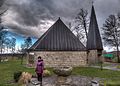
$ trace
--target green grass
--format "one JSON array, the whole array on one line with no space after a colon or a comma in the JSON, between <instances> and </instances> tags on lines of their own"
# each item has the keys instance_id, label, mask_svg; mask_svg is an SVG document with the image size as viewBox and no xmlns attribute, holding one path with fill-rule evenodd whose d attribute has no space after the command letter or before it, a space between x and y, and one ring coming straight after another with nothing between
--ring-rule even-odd
<instances>
[{"instance_id":1,"label":"green grass","mask_svg":"<svg viewBox=\"0 0 120 86\"><path fill-rule=\"evenodd\" d=\"M0 63L0 86L3 86L4 83L4 86L5 86L5 84L11 80L13 80L13 76L14 72L20 71L24 71L29 72L33 74L34 74L34 69L32 68L27 68L22 65L21 66L21 61L19 60L15 61L17 60L13 60L13 61L4 62ZM13 86L13 85L12 84L12 86Z\"/></svg>"},{"instance_id":2,"label":"green grass","mask_svg":"<svg viewBox=\"0 0 120 86\"><path fill-rule=\"evenodd\" d=\"M106 82L108 84L112 84L112 86L118 86L115 84L119 84L119 86L120 86L120 71L119 71L105 70L105 69L101 71L101 70L97 68L85 67L78 67L74 68L74 70L72 74L75 75L79 75L91 77L96 77L103 78L106 80L101 82Z\"/></svg>"},{"instance_id":3,"label":"green grass","mask_svg":"<svg viewBox=\"0 0 120 86\"><path fill-rule=\"evenodd\" d=\"M114 79L119 78L120 80L120 71L119 71L105 70L105 69L101 71L101 70L97 68L87 67L78 67L74 68L73 74L76 75L80 75L93 77L97 77L110 79Z\"/></svg>"},{"instance_id":4,"label":"green grass","mask_svg":"<svg viewBox=\"0 0 120 86\"><path fill-rule=\"evenodd\" d=\"M118 65L117 68L120 69L120 65Z\"/></svg>"},{"instance_id":5,"label":"green grass","mask_svg":"<svg viewBox=\"0 0 120 86\"><path fill-rule=\"evenodd\" d=\"M109 63L103 63L102 65L103 67L112 65ZM101 64L99 63L97 64L94 65L96 66L101 66Z\"/></svg>"},{"instance_id":6,"label":"green grass","mask_svg":"<svg viewBox=\"0 0 120 86\"><path fill-rule=\"evenodd\" d=\"M0 86L19 86L16 84L8 85L7 83L10 81L14 80L13 79L14 72L20 71L24 72L22 71L28 72L34 75L35 75L35 69L33 68L27 68L24 66L23 66L25 63L25 61L23 61L23 65L21 65L21 60L10 60L12 61L4 62L0 63ZM51 74L53 74L52 69L53 68L47 68L47 70L51 71Z\"/></svg>"},{"instance_id":7,"label":"green grass","mask_svg":"<svg viewBox=\"0 0 120 86\"><path fill-rule=\"evenodd\" d=\"M84 76L93 77L105 78L106 82L109 84L120 84L120 71L104 70L101 71L101 70L97 68L85 67L75 67L73 70L72 74L75 75L80 75ZM30 73L35 74L34 69L35 68L27 68L22 65L21 64L20 60L12 60L14 61L3 62L5 63L0 63L0 86L17 86L17 84L7 85L5 84L8 82L12 80L13 80L13 76L14 72L21 71L29 72ZM52 68L46 68L52 72L53 75Z\"/></svg>"}]
</instances>

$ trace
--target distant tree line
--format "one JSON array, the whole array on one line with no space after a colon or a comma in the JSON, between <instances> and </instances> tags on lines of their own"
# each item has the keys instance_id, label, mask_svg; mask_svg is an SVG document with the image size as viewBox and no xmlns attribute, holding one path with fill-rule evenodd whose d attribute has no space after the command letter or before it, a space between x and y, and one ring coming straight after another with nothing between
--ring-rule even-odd
<instances>
[{"instance_id":1,"label":"distant tree line","mask_svg":"<svg viewBox=\"0 0 120 86\"><path fill-rule=\"evenodd\" d=\"M28 37L24 39L24 43L22 44L21 45L21 51L23 51L23 52L28 49L29 49L32 44L32 38L30 37Z\"/></svg>"},{"instance_id":2,"label":"distant tree line","mask_svg":"<svg viewBox=\"0 0 120 86\"><path fill-rule=\"evenodd\" d=\"M8 32L3 30L4 31L0 31L0 51L1 55L3 53L9 53L7 52L15 53L16 49L16 38L14 37L10 37L6 34L8 34ZM30 47L32 44L32 38L31 37L28 37L24 38L24 43L21 44L21 49L18 51L22 53L29 48L30 48Z\"/></svg>"},{"instance_id":3,"label":"distant tree line","mask_svg":"<svg viewBox=\"0 0 120 86\"><path fill-rule=\"evenodd\" d=\"M9 51L13 53L15 52L16 41L16 38L12 37L7 37L7 31L0 31L0 53L3 53L7 51L8 53Z\"/></svg>"}]
</instances>

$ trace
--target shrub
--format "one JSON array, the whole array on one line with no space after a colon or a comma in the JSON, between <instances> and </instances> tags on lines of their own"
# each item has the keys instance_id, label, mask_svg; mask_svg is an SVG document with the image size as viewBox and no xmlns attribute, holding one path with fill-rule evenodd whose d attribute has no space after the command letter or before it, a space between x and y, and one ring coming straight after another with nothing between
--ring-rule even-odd
<instances>
[{"instance_id":1,"label":"shrub","mask_svg":"<svg viewBox=\"0 0 120 86\"><path fill-rule=\"evenodd\" d=\"M18 82L20 86L24 84L28 84L30 81L32 77L32 74L31 74L27 72L22 72L21 76L20 77Z\"/></svg>"},{"instance_id":2,"label":"shrub","mask_svg":"<svg viewBox=\"0 0 120 86\"><path fill-rule=\"evenodd\" d=\"M118 58L116 57L113 59L111 60L114 62L118 62Z\"/></svg>"},{"instance_id":3,"label":"shrub","mask_svg":"<svg viewBox=\"0 0 120 86\"><path fill-rule=\"evenodd\" d=\"M17 71L19 72L14 72L14 81L17 82L18 82L19 79L22 73L21 71Z\"/></svg>"},{"instance_id":4,"label":"shrub","mask_svg":"<svg viewBox=\"0 0 120 86\"><path fill-rule=\"evenodd\" d=\"M49 70L45 69L43 72L43 75L44 77L52 75L51 74L51 72Z\"/></svg>"},{"instance_id":5,"label":"shrub","mask_svg":"<svg viewBox=\"0 0 120 86\"><path fill-rule=\"evenodd\" d=\"M120 65L118 65L117 68L120 69Z\"/></svg>"}]
</instances>

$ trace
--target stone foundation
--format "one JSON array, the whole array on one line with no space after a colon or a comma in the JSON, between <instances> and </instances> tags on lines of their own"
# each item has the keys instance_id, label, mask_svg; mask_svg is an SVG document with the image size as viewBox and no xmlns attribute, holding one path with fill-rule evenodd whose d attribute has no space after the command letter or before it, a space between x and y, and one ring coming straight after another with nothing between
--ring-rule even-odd
<instances>
[{"instance_id":1,"label":"stone foundation","mask_svg":"<svg viewBox=\"0 0 120 86\"><path fill-rule=\"evenodd\" d=\"M59 52L55 51L57 52L32 52L30 53L34 54L34 62L36 62L38 56L41 56L44 61L45 67L50 67L65 66L75 66L73 67L78 66L85 66L86 64L86 59L87 55L85 51L75 51L77 52L73 51ZM29 59L31 58L30 56Z\"/></svg>"},{"instance_id":2,"label":"stone foundation","mask_svg":"<svg viewBox=\"0 0 120 86\"><path fill-rule=\"evenodd\" d=\"M95 64L99 62L100 60L100 56L99 58L97 50L90 50L88 54L88 64Z\"/></svg>"}]
</instances>

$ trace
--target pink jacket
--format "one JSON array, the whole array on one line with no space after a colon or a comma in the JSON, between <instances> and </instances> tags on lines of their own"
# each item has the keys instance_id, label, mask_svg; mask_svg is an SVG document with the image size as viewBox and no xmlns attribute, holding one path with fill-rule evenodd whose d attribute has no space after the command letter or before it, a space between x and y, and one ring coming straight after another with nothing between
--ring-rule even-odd
<instances>
[{"instance_id":1,"label":"pink jacket","mask_svg":"<svg viewBox=\"0 0 120 86\"><path fill-rule=\"evenodd\" d=\"M42 74L43 72L44 66L42 58L40 61L39 59L36 65L36 70L35 68L36 73Z\"/></svg>"}]
</instances>

